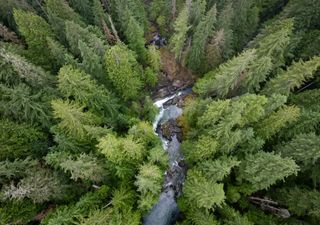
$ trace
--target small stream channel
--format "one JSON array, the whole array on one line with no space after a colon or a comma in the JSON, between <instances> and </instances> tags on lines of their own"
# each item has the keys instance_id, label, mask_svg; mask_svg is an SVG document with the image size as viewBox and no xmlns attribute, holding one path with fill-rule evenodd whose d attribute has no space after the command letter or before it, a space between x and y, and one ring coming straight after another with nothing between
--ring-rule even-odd
<instances>
[{"instance_id":1,"label":"small stream channel","mask_svg":"<svg viewBox=\"0 0 320 225\"><path fill-rule=\"evenodd\" d=\"M167 152L169 160L169 166L166 172L161 194L159 200L144 219L144 225L171 225L175 223L179 215L179 210L175 199L182 194L182 189L186 174L186 167L184 162L182 153L180 152L181 134L181 129L177 124L176 119L181 115L183 111L178 102L182 100L184 97L192 92L191 87L186 89L168 97L159 100L154 103L155 106L159 108L159 112L154 121L153 126L154 131L162 141L164 150ZM165 135L163 132L163 126L169 126Z\"/></svg>"}]
</instances>

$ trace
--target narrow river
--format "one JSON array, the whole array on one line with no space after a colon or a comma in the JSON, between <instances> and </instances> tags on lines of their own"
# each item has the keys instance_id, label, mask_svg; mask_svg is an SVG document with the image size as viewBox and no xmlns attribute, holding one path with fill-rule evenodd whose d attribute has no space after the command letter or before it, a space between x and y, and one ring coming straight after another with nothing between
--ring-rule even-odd
<instances>
[{"instance_id":1,"label":"narrow river","mask_svg":"<svg viewBox=\"0 0 320 225\"><path fill-rule=\"evenodd\" d=\"M180 143L179 132L180 128L177 126L176 119L183 113L182 108L179 107L177 103L180 99L191 93L193 89L188 88L173 95L159 100L154 103L155 106L159 108L159 112L153 124L153 129L162 141L164 150L167 152L169 160L168 168L165 174L165 178L159 200L155 206L151 210L149 214L145 217L144 222L145 225L171 225L175 223L179 214L179 210L176 201L177 197L182 194L182 189L186 174L186 168L183 160L183 156L180 150ZM165 136L162 132L161 126L170 124L169 133L169 138L167 133Z\"/></svg>"}]
</instances>

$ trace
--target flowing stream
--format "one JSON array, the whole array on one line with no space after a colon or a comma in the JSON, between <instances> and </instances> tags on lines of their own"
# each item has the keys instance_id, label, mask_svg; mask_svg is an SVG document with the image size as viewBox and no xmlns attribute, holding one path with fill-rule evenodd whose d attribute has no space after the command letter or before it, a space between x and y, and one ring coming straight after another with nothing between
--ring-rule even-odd
<instances>
[{"instance_id":1,"label":"flowing stream","mask_svg":"<svg viewBox=\"0 0 320 225\"><path fill-rule=\"evenodd\" d=\"M155 106L159 108L159 112L154 121L153 126L154 131L162 141L164 150L167 152L169 160L169 165L167 170L165 173L165 178L159 200L144 219L144 225L171 225L175 223L179 214L179 210L176 201L177 197L182 194L182 189L186 174L186 168L183 160L183 156L180 151L180 147L179 132L181 136L180 128L177 125L176 120L182 113L182 108L179 107L175 99L179 99L191 93L192 89L188 88L173 95L159 100L154 103ZM169 131L169 136L162 133L161 125L170 125Z\"/></svg>"}]
</instances>

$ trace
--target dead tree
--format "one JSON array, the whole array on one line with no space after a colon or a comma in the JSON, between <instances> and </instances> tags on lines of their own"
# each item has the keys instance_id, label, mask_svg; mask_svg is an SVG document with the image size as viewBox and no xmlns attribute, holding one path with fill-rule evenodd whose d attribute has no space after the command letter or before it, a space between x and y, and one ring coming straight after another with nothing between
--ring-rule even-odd
<instances>
[{"instance_id":1,"label":"dead tree","mask_svg":"<svg viewBox=\"0 0 320 225\"><path fill-rule=\"evenodd\" d=\"M279 207L279 203L272 200L266 198L262 198L251 196L247 198L249 199L249 201L254 204L259 206L263 211L267 211L279 217L284 218L288 218L291 216L289 211L287 209Z\"/></svg>"},{"instance_id":2,"label":"dead tree","mask_svg":"<svg viewBox=\"0 0 320 225\"><path fill-rule=\"evenodd\" d=\"M171 11L173 20L175 20L176 16L176 10L177 12L176 7L176 0L172 0L171 3L172 1L172 13Z\"/></svg>"},{"instance_id":3,"label":"dead tree","mask_svg":"<svg viewBox=\"0 0 320 225\"><path fill-rule=\"evenodd\" d=\"M11 31L5 26L0 23L0 36L4 41L8 42L12 42L16 44L22 44L22 42L18 37L15 32Z\"/></svg>"},{"instance_id":4,"label":"dead tree","mask_svg":"<svg viewBox=\"0 0 320 225\"><path fill-rule=\"evenodd\" d=\"M106 37L109 44L114 44L118 41L117 40L110 30L109 28L104 20L105 19L101 19L101 21L103 29L104 32Z\"/></svg>"}]
</instances>

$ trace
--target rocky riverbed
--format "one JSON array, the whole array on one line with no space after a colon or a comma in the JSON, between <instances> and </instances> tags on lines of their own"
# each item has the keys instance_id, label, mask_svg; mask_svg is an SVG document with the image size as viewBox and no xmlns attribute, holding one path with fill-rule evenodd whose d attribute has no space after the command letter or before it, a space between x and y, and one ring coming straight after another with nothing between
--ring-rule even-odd
<instances>
[{"instance_id":1,"label":"rocky riverbed","mask_svg":"<svg viewBox=\"0 0 320 225\"><path fill-rule=\"evenodd\" d=\"M177 118L181 115L183 111L182 107L184 99L192 92L191 88L187 88L186 90L180 91L173 95L157 101L154 103L159 109L159 113L154 122L153 127L155 132L163 142L163 146L168 155L169 161L168 169L166 172L161 194L158 202L152 209L149 214L145 217L144 222L145 225L170 225L175 223L179 214L179 210L175 199L182 194L183 185L185 180L187 169L182 153L180 151L180 146L182 139L182 130L177 122Z\"/></svg>"}]
</instances>

